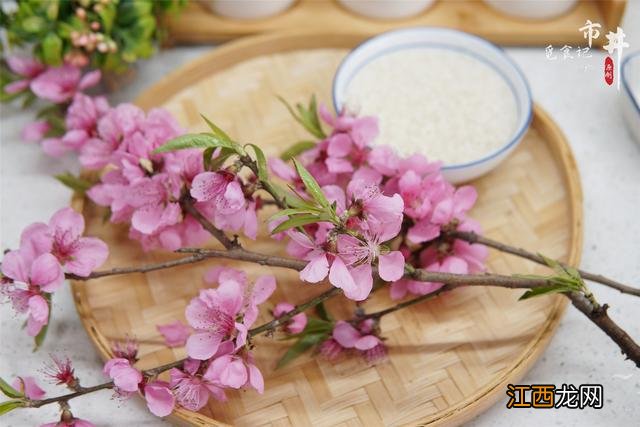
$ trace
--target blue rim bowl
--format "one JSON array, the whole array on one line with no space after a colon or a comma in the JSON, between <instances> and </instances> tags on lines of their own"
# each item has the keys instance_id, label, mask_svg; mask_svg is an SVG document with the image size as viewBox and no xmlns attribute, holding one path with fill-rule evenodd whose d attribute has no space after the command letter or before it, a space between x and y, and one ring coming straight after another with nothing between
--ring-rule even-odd
<instances>
[{"instance_id":1,"label":"blue rim bowl","mask_svg":"<svg viewBox=\"0 0 640 427\"><path fill-rule=\"evenodd\" d=\"M517 117L517 125L510 139L498 149L479 159L469 162L443 165L442 170L446 178L455 183L471 180L488 172L499 164L519 143L530 125L533 114L533 103L530 89L524 74L516 63L498 46L480 37L456 30L437 27L413 27L386 32L366 40L354 48L343 60L337 70L333 80L333 99L334 107L337 112L342 110L346 89L359 70L375 59L386 54L409 48L437 48L453 50L472 56L494 69L505 81L512 92L518 108Z\"/></svg>"},{"instance_id":2,"label":"blue rim bowl","mask_svg":"<svg viewBox=\"0 0 640 427\"><path fill-rule=\"evenodd\" d=\"M631 77L629 75L631 67L640 67L640 51L636 51L625 57L620 66L621 81L623 89L623 96L620 97L622 104L624 117L633 138L640 144L640 93L633 93L630 84Z\"/></svg>"}]
</instances>

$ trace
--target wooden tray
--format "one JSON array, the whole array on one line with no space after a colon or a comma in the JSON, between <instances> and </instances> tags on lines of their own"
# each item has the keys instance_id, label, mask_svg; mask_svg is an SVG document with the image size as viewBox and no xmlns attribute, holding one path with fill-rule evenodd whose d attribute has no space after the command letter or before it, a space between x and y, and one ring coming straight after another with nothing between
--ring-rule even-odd
<instances>
[{"instance_id":1,"label":"wooden tray","mask_svg":"<svg viewBox=\"0 0 640 427\"><path fill-rule=\"evenodd\" d=\"M318 358L302 357L284 370L274 371L275 361L285 352L286 343L266 337L257 338L257 362L266 377L266 391L262 396L253 391L231 392L227 404L212 402L199 413L178 409L172 416L173 421L193 425L320 425L456 425L477 415L499 399L505 399L506 384L518 381L541 354L558 324L566 303L562 297L547 297L518 302L521 292L495 288L460 289L414 308L396 313L383 320L382 327L390 347L389 362L370 368L354 357L334 365ZM275 98L277 93L292 101L304 101L314 92L322 102L329 103L332 76L342 57L363 37L359 35L293 34L253 37L225 45L162 80L139 97L138 104L146 108L165 106L191 131L205 131L199 113L205 113L239 141L259 143L271 156L305 135ZM475 182L481 197L471 215L482 223L487 235L578 264L582 240L582 204L578 172L566 140L549 116L536 106L533 124L519 148L496 170ZM165 349L154 326L180 319L189 300L199 292L203 272L217 261L157 272L72 283L79 316L103 358L110 357L109 342L134 334L141 342L141 366L147 368L186 356L183 349ZM102 222L104 211L78 197L73 205L87 217L88 233L106 240L112 249L107 267L157 262L175 257L165 253L143 253L137 244L129 241L123 228ZM297 303L325 290L328 285L300 284L295 272L246 264L234 264L246 270L251 277L268 272L277 275L279 287L265 309L284 299ZM530 263L498 253L492 253L488 264L491 271L505 273L542 271ZM328 306L336 316L346 318L355 306L344 298L335 298ZM263 236L248 247L277 254L281 247ZM390 304L387 291L379 291L365 307L372 311ZM257 322L269 320L265 312Z\"/></svg>"},{"instance_id":2,"label":"wooden tray","mask_svg":"<svg viewBox=\"0 0 640 427\"><path fill-rule=\"evenodd\" d=\"M336 32L350 31L369 36L400 27L425 25L450 27L473 33L499 44L508 45L558 45L587 46L582 33L578 31L588 19L602 24L601 36L593 42L600 47L606 40L604 36L610 29L615 30L619 24L624 11L626 0L580 0L579 4L565 15L551 20L529 20L510 17L491 8L480 0L439 0L426 11L412 18L397 20L376 20L352 13L333 0L299 0L293 7L281 14L270 18L255 20L235 20L216 15L202 2L192 1L181 14L168 21L170 41L181 43L199 43L226 40L251 34L287 30L313 30L327 32Z\"/></svg>"}]
</instances>

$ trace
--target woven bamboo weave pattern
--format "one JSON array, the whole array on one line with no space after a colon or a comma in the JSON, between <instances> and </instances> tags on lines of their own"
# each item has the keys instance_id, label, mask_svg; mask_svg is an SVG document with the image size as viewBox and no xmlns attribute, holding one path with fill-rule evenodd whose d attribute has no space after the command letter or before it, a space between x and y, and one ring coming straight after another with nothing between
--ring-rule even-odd
<instances>
[{"instance_id":1,"label":"woven bamboo weave pattern","mask_svg":"<svg viewBox=\"0 0 640 427\"><path fill-rule=\"evenodd\" d=\"M458 290L383 318L382 328L390 349L388 362L372 367L355 358L346 358L334 365L316 357L303 356L284 369L273 370L289 343L263 336L255 339L257 362L266 377L265 393L260 395L253 391L230 392L228 403L212 402L198 414L179 409L172 420L189 425L215 425L222 423L243 426L271 425L276 426L360 426L436 424L457 424L476 415L497 399L504 399L505 385L521 377L544 348L565 306L561 297L546 297L518 303L520 292L494 288L467 288ZM214 55L158 86L165 89L181 79L192 80L170 93L146 93L140 103L145 107L162 104L190 131L206 131L200 112L210 118L238 141L260 144L268 155L275 155L294 142L308 138L274 96L280 95L291 101L306 101L312 92L330 106L331 78L347 50L333 47L257 55L251 53L232 64L228 58L222 70ZM576 263L579 257L581 238L579 186L572 159L561 134L543 112L536 110L533 126L518 149L497 169L475 183L480 199L472 214L482 225L488 236ZM202 273L221 261L213 261L164 271L109 278L73 285L79 313L103 357L108 357L108 343L134 334L141 342L142 368L185 357L184 349L166 349L155 326L184 318L184 308L203 286ZM76 200L76 207L82 207L88 223L88 232L105 239L113 250L105 268L162 261L176 256L170 254L142 252L138 245L128 240L124 229L102 221L103 211L91 204ZM224 262L246 270L251 278L268 272L277 276L279 288L264 308L272 308L278 301L301 302L327 289L327 284L312 285L300 283L295 272L255 265ZM491 251L489 271L503 273L526 273L544 271L520 259ZM253 250L284 254L282 246L262 235L256 242L242 242ZM355 305L339 296L327 305L336 318L349 316ZM386 290L380 290L365 306L366 310L382 309L391 303ZM270 320L264 311L256 324Z\"/></svg>"}]
</instances>

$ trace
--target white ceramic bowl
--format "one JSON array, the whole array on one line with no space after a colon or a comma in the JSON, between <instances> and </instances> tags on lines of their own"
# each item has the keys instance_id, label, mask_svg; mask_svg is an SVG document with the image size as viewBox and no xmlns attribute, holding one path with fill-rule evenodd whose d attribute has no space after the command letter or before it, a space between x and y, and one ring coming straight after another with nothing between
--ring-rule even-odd
<instances>
[{"instance_id":1,"label":"white ceramic bowl","mask_svg":"<svg viewBox=\"0 0 640 427\"><path fill-rule=\"evenodd\" d=\"M640 50L630 55L626 56L621 65L621 74L622 90L621 99L623 114L629 129L636 142L640 143Z\"/></svg>"},{"instance_id":2,"label":"white ceramic bowl","mask_svg":"<svg viewBox=\"0 0 640 427\"><path fill-rule=\"evenodd\" d=\"M399 19L414 16L426 10L436 0L338 0L340 4L349 10L357 14L371 18L380 19Z\"/></svg>"},{"instance_id":3,"label":"white ceramic bowl","mask_svg":"<svg viewBox=\"0 0 640 427\"><path fill-rule=\"evenodd\" d=\"M516 148L528 128L532 118L532 99L528 84L522 72L501 48L479 37L455 30L435 27L415 27L384 33L368 40L359 45L343 60L336 73L333 84L333 100L336 111L341 111L345 100L346 90L352 79L364 65L382 55L409 48L427 48L449 49L468 54L492 67L506 82L513 94L517 108L517 121L511 136L499 149L471 162L456 164L445 164L442 169L444 175L450 182L457 183L468 181L478 177L492 170Z\"/></svg>"},{"instance_id":4,"label":"white ceramic bowl","mask_svg":"<svg viewBox=\"0 0 640 427\"><path fill-rule=\"evenodd\" d=\"M267 18L283 12L292 6L295 0L209 0L208 4L211 10L217 14L228 18L244 20Z\"/></svg>"},{"instance_id":5,"label":"white ceramic bowl","mask_svg":"<svg viewBox=\"0 0 640 427\"><path fill-rule=\"evenodd\" d=\"M520 18L531 19L553 19L566 13L576 5L579 0L484 0L488 5L504 14Z\"/></svg>"}]
</instances>

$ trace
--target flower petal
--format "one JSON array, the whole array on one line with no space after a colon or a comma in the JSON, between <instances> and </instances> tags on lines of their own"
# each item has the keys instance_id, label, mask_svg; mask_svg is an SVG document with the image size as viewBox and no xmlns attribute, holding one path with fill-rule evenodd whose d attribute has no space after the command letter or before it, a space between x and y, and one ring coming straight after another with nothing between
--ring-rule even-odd
<instances>
[{"instance_id":1,"label":"flower petal","mask_svg":"<svg viewBox=\"0 0 640 427\"><path fill-rule=\"evenodd\" d=\"M404 272L405 259L400 251L393 251L385 255L380 255L378 259L378 270L381 278L386 281L392 282L398 280L403 276Z\"/></svg>"},{"instance_id":2,"label":"flower petal","mask_svg":"<svg viewBox=\"0 0 640 427\"><path fill-rule=\"evenodd\" d=\"M68 239L73 240L81 236L84 231L85 225L84 219L82 215L71 208L67 207L59 210L52 216L49 222L49 226L53 230L55 234L64 233Z\"/></svg>"},{"instance_id":3,"label":"flower petal","mask_svg":"<svg viewBox=\"0 0 640 427\"><path fill-rule=\"evenodd\" d=\"M200 333L195 333L188 338L186 346L187 353L191 358L199 360L204 360L208 359L216 353L221 341L220 335L208 332L202 332Z\"/></svg>"},{"instance_id":4,"label":"flower petal","mask_svg":"<svg viewBox=\"0 0 640 427\"><path fill-rule=\"evenodd\" d=\"M81 91L82 90L89 88L96 85L100 81L101 77L101 70L95 70L85 74L80 81L78 87Z\"/></svg>"},{"instance_id":5,"label":"flower petal","mask_svg":"<svg viewBox=\"0 0 640 427\"><path fill-rule=\"evenodd\" d=\"M304 269L300 271L300 279L306 282L313 283L317 283L326 278L329 271L329 263L325 252L318 250L313 250L307 257L309 262Z\"/></svg>"},{"instance_id":6,"label":"flower petal","mask_svg":"<svg viewBox=\"0 0 640 427\"><path fill-rule=\"evenodd\" d=\"M332 336L342 347L347 348L353 348L356 344L357 341L361 338L361 334L349 323L344 321L338 321L333 329Z\"/></svg>"},{"instance_id":7,"label":"flower petal","mask_svg":"<svg viewBox=\"0 0 640 427\"><path fill-rule=\"evenodd\" d=\"M329 271L329 280L332 285L339 288L343 289L346 296L348 292L349 293L354 293L357 287L355 282L345 264L340 257L336 257L333 262Z\"/></svg>"},{"instance_id":8,"label":"flower petal","mask_svg":"<svg viewBox=\"0 0 640 427\"><path fill-rule=\"evenodd\" d=\"M2 260L2 274L16 281L23 283L29 283L30 267L29 260L23 251L18 250L14 250L5 254Z\"/></svg>"},{"instance_id":9,"label":"flower petal","mask_svg":"<svg viewBox=\"0 0 640 427\"><path fill-rule=\"evenodd\" d=\"M263 376L261 372L253 363L248 363L249 377L249 381L251 385L258 393L262 394L264 391L264 380Z\"/></svg>"},{"instance_id":10,"label":"flower petal","mask_svg":"<svg viewBox=\"0 0 640 427\"><path fill-rule=\"evenodd\" d=\"M343 158L333 157L328 157L325 162L327 168L330 173L347 173L353 171L353 166L349 160Z\"/></svg>"},{"instance_id":11,"label":"flower petal","mask_svg":"<svg viewBox=\"0 0 640 427\"><path fill-rule=\"evenodd\" d=\"M276 289L276 280L274 276L269 275L265 275L257 278L253 288L252 295L252 299L255 304L261 304L267 300Z\"/></svg>"},{"instance_id":12,"label":"flower petal","mask_svg":"<svg viewBox=\"0 0 640 427\"><path fill-rule=\"evenodd\" d=\"M161 417L168 416L173 411L175 404L175 399L170 389L161 382L157 381L152 383L147 384L144 389L145 400L150 411L155 415Z\"/></svg>"},{"instance_id":13,"label":"flower petal","mask_svg":"<svg viewBox=\"0 0 640 427\"><path fill-rule=\"evenodd\" d=\"M390 296L392 300L398 300L404 298L407 292L407 281L403 279L396 281L391 284L390 292Z\"/></svg>"},{"instance_id":14,"label":"flower petal","mask_svg":"<svg viewBox=\"0 0 640 427\"><path fill-rule=\"evenodd\" d=\"M440 235L440 227L425 220L419 222L413 226L408 230L407 237L411 242L416 244L420 243L427 242L434 239Z\"/></svg>"},{"instance_id":15,"label":"flower petal","mask_svg":"<svg viewBox=\"0 0 640 427\"><path fill-rule=\"evenodd\" d=\"M33 260L38 256L44 253L51 252L53 244L53 238L48 225L40 222L31 224L21 232L20 245L20 250L23 254L28 255L29 259Z\"/></svg>"},{"instance_id":16,"label":"flower petal","mask_svg":"<svg viewBox=\"0 0 640 427\"><path fill-rule=\"evenodd\" d=\"M175 322L163 325L157 325L156 327L159 332L164 336L165 344L169 347L179 347L185 345L186 342L191 332L190 328L177 319Z\"/></svg>"},{"instance_id":17,"label":"flower petal","mask_svg":"<svg viewBox=\"0 0 640 427\"><path fill-rule=\"evenodd\" d=\"M368 350L376 346L381 343L380 339L373 335L366 335L357 340L355 344L355 348L362 351Z\"/></svg>"},{"instance_id":18,"label":"flower petal","mask_svg":"<svg viewBox=\"0 0 640 427\"><path fill-rule=\"evenodd\" d=\"M31 271L30 275L31 283L40 287L44 292L52 292L58 289L64 281L64 274L59 262L51 253L45 253L36 258L31 266Z\"/></svg>"},{"instance_id":19,"label":"flower petal","mask_svg":"<svg viewBox=\"0 0 640 427\"><path fill-rule=\"evenodd\" d=\"M240 388L246 384L248 379L248 373L243 361L239 359L235 359L229 363L221 373L220 378L220 382L224 385L236 389Z\"/></svg>"},{"instance_id":20,"label":"flower petal","mask_svg":"<svg viewBox=\"0 0 640 427\"><path fill-rule=\"evenodd\" d=\"M352 146L351 138L347 134L339 133L331 137L330 137L327 149L327 154L332 157L345 157L351 152Z\"/></svg>"},{"instance_id":21,"label":"flower petal","mask_svg":"<svg viewBox=\"0 0 640 427\"><path fill-rule=\"evenodd\" d=\"M350 274L356 285L355 290L349 290L345 289L344 292L346 297L355 301L363 301L368 297L372 289L373 283L371 264L363 264L350 269Z\"/></svg>"},{"instance_id":22,"label":"flower petal","mask_svg":"<svg viewBox=\"0 0 640 427\"><path fill-rule=\"evenodd\" d=\"M23 393L26 397L30 399L37 400L42 399L45 395L45 391L40 388L34 378L30 376L23 377L18 377L12 384L13 388Z\"/></svg>"},{"instance_id":23,"label":"flower petal","mask_svg":"<svg viewBox=\"0 0 640 427\"><path fill-rule=\"evenodd\" d=\"M77 240L71 253L72 259L64 264L66 271L82 277L87 277L93 271L99 267L105 262L109 255L108 247L105 242L97 238L88 237L84 237Z\"/></svg>"},{"instance_id":24,"label":"flower petal","mask_svg":"<svg viewBox=\"0 0 640 427\"><path fill-rule=\"evenodd\" d=\"M42 140L50 129L51 127L49 123L45 120L37 120L26 125L23 129L21 133L21 138L27 142L38 142Z\"/></svg>"},{"instance_id":25,"label":"flower petal","mask_svg":"<svg viewBox=\"0 0 640 427\"><path fill-rule=\"evenodd\" d=\"M199 174L193 179L190 194L198 201L207 201L213 199L217 194L221 192L225 182L224 177L220 174L212 172L204 172Z\"/></svg>"}]
</instances>

